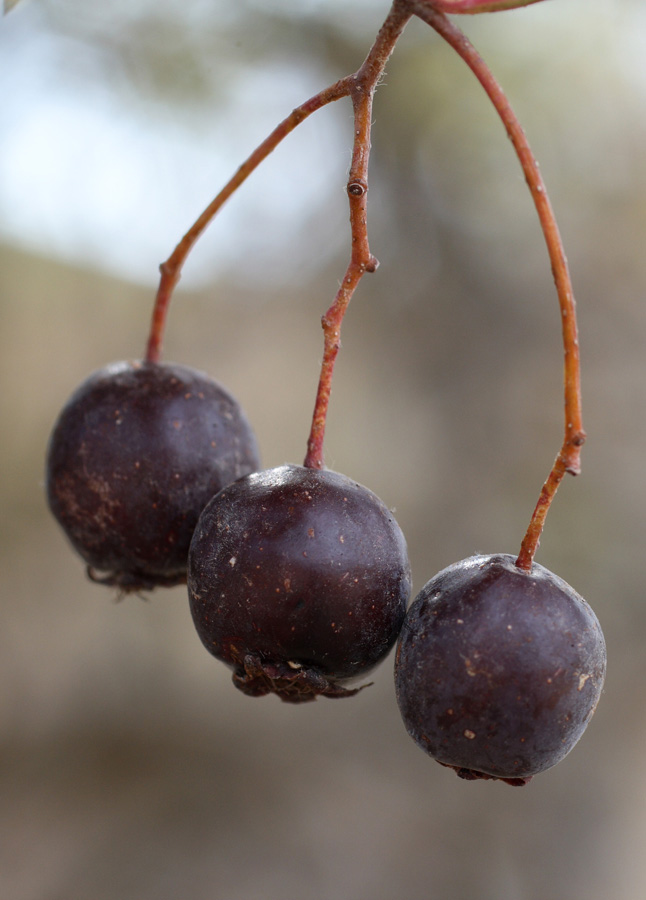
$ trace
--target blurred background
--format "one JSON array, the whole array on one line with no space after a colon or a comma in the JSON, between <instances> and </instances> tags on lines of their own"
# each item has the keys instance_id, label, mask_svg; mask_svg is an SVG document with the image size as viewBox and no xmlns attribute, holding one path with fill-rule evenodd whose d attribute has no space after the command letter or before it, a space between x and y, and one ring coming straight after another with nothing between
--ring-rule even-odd
<instances>
[{"instance_id":1,"label":"blurred background","mask_svg":"<svg viewBox=\"0 0 646 900\"><path fill-rule=\"evenodd\" d=\"M109 589L92 584L44 505L43 468L48 435L62 404L92 369L143 354L159 264L243 159L295 105L360 65L388 8L377 0L105 0L22 0L0 23L0 428L1 479L0 736L0 896L5 900L269 900L298 897L302 900L637 900L646 890L646 777L640 774L646 735L646 615L642 567L646 501L646 305L646 68L646 10L641 0L557 0L514 11L459 20L503 84L532 142L560 222L579 304L586 430L582 476L564 481L550 514L537 560L570 582L596 609L609 643L606 690L586 735L567 759L520 790L496 783L465 783L427 758L404 732L394 699L391 657L375 674L375 685L353 700L289 707L272 697L253 701L232 688L229 672L201 648L182 588L117 602ZM476 552L516 552L562 437L562 357L557 302L533 206L505 133L472 75L430 29L413 19L394 53L375 101L369 220L371 247L382 266L362 281L346 318L328 423L327 464L368 486L393 508L409 542L416 592L438 569ZM171 309L165 358L206 370L236 394L256 428L266 466L303 461L322 347L320 325L350 254L345 185L352 140L351 106L342 100L303 123L226 206L191 255Z\"/></svg>"}]
</instances>

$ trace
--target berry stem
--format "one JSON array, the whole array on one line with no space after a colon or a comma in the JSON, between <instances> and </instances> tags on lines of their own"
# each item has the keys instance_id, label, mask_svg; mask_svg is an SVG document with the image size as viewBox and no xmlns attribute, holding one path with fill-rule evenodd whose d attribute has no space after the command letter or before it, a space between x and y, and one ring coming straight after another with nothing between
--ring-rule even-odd
<instances>
[{"instance_id":1,"label":"berry stem","mask_svg":"<svg viewBox=\"0 0 646 900\"><path fill-rule=\"evenodd\" d=\"M531 571L533 560L539 545L544 523L550 506L558 488L566 472L571 471L567 468L564 456L564 449L562 448L555 461L546 481L543 486L533 513L527 530L522 542L519 554L516 561L516 566L527 571Z\"/></svg>"},{"instance_id":2,"label":"berry stem","mask_svg":"<svg viewBox=\"0 0 646 900\"><path fill-rule=\"evenodd\" d=\"M349 303L361 279L366 272L375 272L379 262L370 252L367 229L368 168L371 144L372 107L375 90L383 74L385 66L401 34L412 15L408 0L395 0L363 64L348 80L354 115L354 135L352 159L346 188L350 207L351 241L351 257L342 282L333 302L321 320L324 333L324 350L311 427L304 465L311 468L324 468L323 444L334 368L340 345L341 325Z\"/></svg>"},{"instance_id":3,"label":"berry stem","mask_svg":"<svg viewBox=\"0 0 646 900\"><path fill-rule=\"evenodd\" d=\"M580 473L580 454L585 435L582 424L579 349L575 301L565 253L553 210L538 166L522 128L503 91L485 62L465 36L443 13L431 8L425 0L409 0L416 15L436 30L459 54L476 76L498 112L516 152L534 201L547 247L560 306L564 352L564 392L565 432L563 444L541 492L515 564L520 568L530 571L548 510L558 487L566 472L575 475Z\"/></svg>"},{"instance_id":4,"label":"berry stem","mask_svg":"<svg viewBox=\"0 0 646 900\"><path fill-rule=\"evenodd\" d=\"M193 246L223 205L268 155L277 147L280 142L311 114L326 105L351 93L351 75L336 82L309 99L290 113L253 152L239 168L182 238L169 258L160 265L161 277L154 305L145 358L147 362L158 362L160 358L168 310L172 294L180 278L181 270Z\"/></svg>"}]
</instances>

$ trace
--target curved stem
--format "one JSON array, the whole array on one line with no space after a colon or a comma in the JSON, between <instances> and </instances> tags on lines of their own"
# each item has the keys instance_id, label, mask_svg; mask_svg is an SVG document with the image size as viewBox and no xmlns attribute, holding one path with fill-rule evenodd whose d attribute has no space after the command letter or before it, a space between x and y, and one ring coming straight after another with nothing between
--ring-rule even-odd
<instances>
[{"instance_id":1,"label":"curved stem","mask_svg":"<svg viewBox=\"0 0 646 900\"><path fill-rule=\"evenodd\" d=\"M320 92L292 111L251 154L203 212L183 237L169 258L160 265L161 278L154 305L150 330L145 357L147 362L159 362L168 310L172 294L179 280L182 268L191 249L223 205L257 167L278 145L283 139L311 114L327 104L350 94L352 89L351 76L342 79Z\"/></svg>"},{"instance_id":2,"label":"curved stem","mask_svg":"<svg viewBox=\"0 0 646 900\"><path fill-rule=\"evenodd\" d=\"M346 189L349 198L352 248L350 261L344 277L333 303L322 318L324 337L324 350L305 462L305 467L324 468L323 444L334 368L340 345L341 325L349 303L363 274L376 271L379 262L370 252L367 229L368 166L369 162L373 97L387 62L401 33L412 15L408 0L395 0L388 15L364 63L350 79L354 116L354 136L352 160Z\"/></svg>"},{"instance_id":3,"label":"curved stem","mask_svg":"<svg viewBox=\"0 0 646 900\"><path fill-rule=\"evenodd\" d=\"M515 564L519 567L530 571L549 506L566 471L576 476L580 471L580 451L585 439L581 410L580 363L575 301L565 253L556 221L539 168L522 128L505 95L486 64L465 36L443 13L429 7L425 0L410 0L415 13L437 31L458 53L477 77L501 118L518 157L535 204L547 247L561 312L564 353L564 389L565 433L562 447L543 487Z\"/></svg>"},{"instance_id":4,"label":"curved stem","mask_svg":"<svg viewBox=\"0 0 646 900\"><path fill-rule=\"evenodd\" d=\"M332 304L322 318L322 325L324 333L324 350L305 462L305 467L324 468L323 443L334 368L340 345L341 324L354 291L365 272L376 270L378 261L371 255L368 242L366 212L368 184L367 180L372 104L372 90L365 94L354 92L353 97L355 116L355 144L347 191L349 197L352 238L351 259L340 287Z\"/></svg>"},{"instance_id":5,"label":"curved stem","mask_svg":"<svg viewBox=\"0 0 646 900\"><path fill-rule=\"evenodd\" d=\"M340 345L340 326L349 302L363 274L376 269L379 262L370 254L367 235L366 212L372 105L374 92L396 42L412 15L409 0L394 0L392 7L364 63L356 73L339 80L298 107L276 127L240 167L180 241L171 255L160 267L161 277L155 301L145 357L147 362L159 362L170 300L180 277L182 267L193 246L221 207L255 169L293 129L312 113L329 103L346 96L351 96L354 110L355 131L352 161L347 189L349 199L352 240L351 260L334 302L322 319L324 334L324 351L305 465L312 467L323 467L323 442L334 366Z\"/></svg>"}]
</instances>

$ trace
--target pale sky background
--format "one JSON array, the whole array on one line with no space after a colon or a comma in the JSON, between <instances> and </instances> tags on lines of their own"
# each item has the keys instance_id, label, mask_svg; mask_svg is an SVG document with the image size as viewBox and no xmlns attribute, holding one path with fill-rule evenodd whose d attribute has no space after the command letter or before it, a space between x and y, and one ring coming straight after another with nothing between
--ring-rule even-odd
<instances>
[{"instance_id":1,"label":"pale sky background","mask_svg":"<svg viewBox=\"0 0 646 900\"><path fill-rule=\"evenodd\" d=\"M0 83L4 87L0 109L0 239L66 261L88 264L143 284L155 284L158 264L169 255L177 241L245 157L291 109L331 81L315 60L307 70L300 58L248 68L227 90L236 102L221 104L212 116L174 115L172 105L148 104L146 116L141 114L141 100L106 78L100 48L53 31L49 14L55 0L24 0L0 22ZM344 204L343 186L350 153L349 108L342 100L336 109L316 114L287 140L230 202L194 252L183 274L185 286L198 286L252 255L262 261L262 278L280 282L284 274L284 259L310 216L330 202ZM480 28L488 44L496 37L521 57L572 35L618 49L616 59L602 59L646 94L646 9L643 3L613 0L550 0L523 10L460 20L467 31ZM271 9L301 16L322 12L354 30L363 18L378 25L388 5L374 0L353 3L350 13L344 0L274 0ZM152 1L116 2L112 4L114 28L120 28ZM66 15L105 15L105 4L88 11L79 0L66 0ZM198 29L207 4L197 0L184 6L193 26ZM177 9L176 0L165 0L164 8ZM433 40L416 28L416 40ZM228 4L220 1L224 15L232 15ZM321 248L321 253L338 251L338 245Z\"/></svg>"}]
</instances>

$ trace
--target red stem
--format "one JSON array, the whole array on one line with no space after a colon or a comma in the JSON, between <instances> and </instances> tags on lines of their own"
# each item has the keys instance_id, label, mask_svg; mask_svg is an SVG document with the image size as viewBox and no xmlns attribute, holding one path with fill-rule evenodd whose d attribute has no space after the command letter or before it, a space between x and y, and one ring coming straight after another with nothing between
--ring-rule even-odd
<instances>
[{"instance_id":1,"label":"red stem","mask_svg":"<svg viewBox=\"0 0 646 900\"><path fill-rule=\"evenodd\" d=\"M322 319L324 334L324 351L305 465L320 468L324 466L323 445L333 372L340 345L341 324L351 298L363 275L376 269L378 262L370 253L366 219L372 107L374 93L398 38L412 15L416 15L436 30L458 53L476 75L500 116L515 149L533 198L547 246L561 310L564 353L565 411L565 437L560 451L541 492L516 562L518 567L530 570L550 504L565 473L577 474L580 470L580 449L585 439L581 415L580 367L575 303L567 263L555 218L541 175L526 137L502 90L484 61L460 30L446 17L445 12L475 13L524 6L540 0L394 0L390 12L361 68L354 74L340 80L299 106L268 136L242 165L184 236L171 255L160 267L161 277L155 302L146 354L146 361L159 362L169 304L183 265L194 244L224 203L255 169L298 124L321 107L344 96L352 96L355 128L352 160L347 188L350 205L352 253L343 281L332 305Z\"/></svg>"},{"instance_id":2,"label":"red stem","mask_svg":"<svg viewBox=\"0 0 646 900\"><path fill-rule=\"evenodd\" d=\"M378 262L370 253L367 234L366 217L372 105L374 92L397 40L412 15L408 0L394 0L391 10L362 66L356 73L345 77L306 101L281 122L240 167L180 241L171 255L160 267L161 277L154 305L145 359L149 362L159 362L170 301L180 277L182 267L193 246L222 206L255 169L293 129L312 113L329 103L348 95L353 101L355 130L352 160L347 188L350 205L352 244L351 260L334 302L322 319L324 334L324 351L305 465L312 467L323 467L323 442L334 366L340 345L340 328L348 304L362 276L377 269Z\"/></svg>"},{"instance_id":3,"label":"red stem","mask_svg":"<svg viewBox=\"0 0 646 900\"><path fill-rule=\"evenodd\" d=\"M565 253L556 221L538 165L518 120L503 92L487 65L464 35L443 13L430 8L425 0L410 0L415 13L432 27L455 49L477 77L500 116L517 154L536 207L549 255L561 312L564 353L564 388L565 432L563 444L542 490L515 564L520 568L530 571L546 516L557 489L566 472L576 475L580 472L580 452L586 436L582 426L579 351L575 301Z\"/></svg>"},{"instance_id":4,"label":"red stem","mask_svg":"<svg viewBox=\"0 0 646 900\"><path fill-rule=\"evenodd\" d=\"M368 166L369 162L373 99L376 88L395 45L412 14L407 0L395 0L388 16L379 32L369 53L360 69L350 78L354 117L354 138L352 159L347 186L350 209L352 244L351 258L344 277L333 303L322 318L324 337L324 349L320 375L305 462L305 467L324 468L323 444L334 368L340 345L341 325L349 303L363 274L376 271L379 261L370 253L367 229Z\"/></svg>"}]
</instances>

